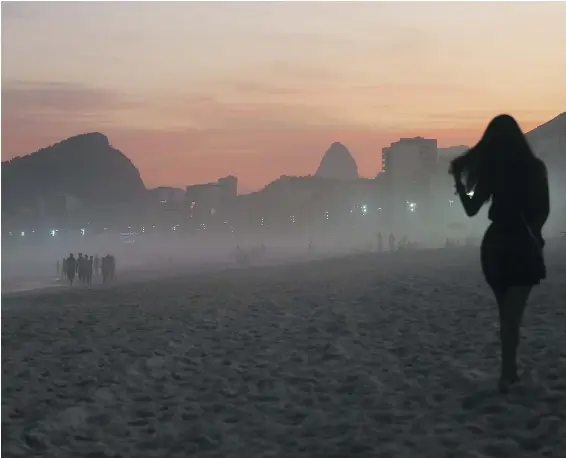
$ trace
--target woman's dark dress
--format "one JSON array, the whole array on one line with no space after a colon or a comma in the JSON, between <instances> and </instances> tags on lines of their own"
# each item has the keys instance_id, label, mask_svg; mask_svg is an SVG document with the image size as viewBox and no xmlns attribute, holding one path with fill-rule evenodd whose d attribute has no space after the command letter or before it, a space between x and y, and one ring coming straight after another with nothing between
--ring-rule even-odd
<instances>
[{"instance_id":1,"label":"woman's dark dress","mask_svg":"<svg viewBox=\"0 0 566 458\"><path fill-rule=\"evenodd\" d=\"M533 178L529 180L521 190L514 190L502 189L503 192L495 192L491 194L492 202L488 216L492 223L487 230L484 236L481 247L481 263L483 272L487 282L494 291L502 291L511 286L523 286L539 284L546 276L546 269L542 249L544 245L544 240L541 233L542 227L548 216L548 185L546 181L546 170L543 164L538 160L532 170Z\"/></svg>"}]
</instances>

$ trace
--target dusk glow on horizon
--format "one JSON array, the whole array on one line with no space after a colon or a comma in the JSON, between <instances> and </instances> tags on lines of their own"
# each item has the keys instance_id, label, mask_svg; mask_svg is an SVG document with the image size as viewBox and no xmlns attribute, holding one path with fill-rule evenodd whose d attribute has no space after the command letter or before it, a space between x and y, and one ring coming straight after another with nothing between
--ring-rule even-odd
<instances>
[{"instance_id":1,"label":"dusk glow on horizon","mask_svg":"<svg viewBox=\"0 0 566 458\"><path fill-rule=\"evenodd\" d=\"M381 165L381 149L402 137L418 135L438 139L440 147L474 143L493 115L505 112L516 117L526 132L566 110L566 3L417 2L225 2L39 2L3 3L2 8L2 160L22 155L80 133L100 131L137 166L147 187L179 186L212 181L229 174L237 175L244 191L258 189L281 175L305 175L314 173L325 151L336 141L343 143L356 159L361 176L374 177Z\"/></svg>"}]
</instances>

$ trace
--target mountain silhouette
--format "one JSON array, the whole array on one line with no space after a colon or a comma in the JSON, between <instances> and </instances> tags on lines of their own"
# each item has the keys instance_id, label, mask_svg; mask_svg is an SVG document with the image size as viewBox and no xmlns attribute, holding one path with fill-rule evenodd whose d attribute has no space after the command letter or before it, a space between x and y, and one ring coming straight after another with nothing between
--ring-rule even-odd
<instances>
[{"instance_id":1,"label":"mountain silhouette","mask_svg":"<svg viewBox=\"0 0 566 458\"><path fill-rule=\"evenodd\" d=\"M324 155L318 168L315 174L315 176L323 178L329 178L343 180L354 180L359 178L357 165L353 157L347 148L342 144L338 142L334 142Z\"/></svg>"},{"instance_id":2,"label":"mountain silhouette","mask_svg":"<svg viewBox=\"0 0 566 458\"><path fill-rule=\"evenodd\" d=\"M554 118L530 131L526 135L529 140L536 141L542 139L553 137L561 136L566 136L566 112L563 112Z\"/></svg>"},{"instance_id":3,"label":"mountain silhouette","mask_svg":"<svg viewBox=\"0 0 566 458\"><path fill-rule=\"evenodd\" d=\"M2 162L2 210L9 212L23 207L34 208L40 199L61 195L71 196L82 201L87 205L95 205L136 200L144 196L146 189L138 170L124 154L111 146L107 137L100 133L86 133L66 139L58 143L25 156Z\"/></svg>"}]
</instances>

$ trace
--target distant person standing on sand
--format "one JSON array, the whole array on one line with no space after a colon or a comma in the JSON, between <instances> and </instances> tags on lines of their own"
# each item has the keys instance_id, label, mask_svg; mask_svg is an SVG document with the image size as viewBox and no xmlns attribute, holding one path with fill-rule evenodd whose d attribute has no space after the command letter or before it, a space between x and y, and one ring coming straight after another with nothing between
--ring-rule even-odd
<instances>
[{"instance_id":1,"label":"distant person standing on sand","mask_svg":"<svg viewBox=\"0 0 566 458\"><path fill-rule=\"evenodd\" d=\"M73 255L72 252L67 259L65 263L67 276L69 282L72 287L74 281L76 270L76 260Z\"/></svg>"},{"instance_id":2,"label":"distant person standing on sand","mask_svg":"<svg viewBox=\"0 0 566 458\"><path fill-rule=\"evenodd\" d=\"M93 271L93 256L89 256L91 257L86 261L86 282L89 286L90 285L92 281Z\"/></svg>"},{"instance_id":3,"label":"distant person standing on sand","mask_svg":"<svg viewBox=\"0 0 566 458\"><path fill-rule=\"evenodd\" d=\"M105 284L107 283L109 276L109 263L108 256L103 256L101 259L101 267L102 283Z\"/></svg>"},{"instance_id":4,"label":"distant person standing on sand","mask_svg":"<svg viewBox=\"0 0 566 458\"><path fill-rule=\"evenodd\" d=\"M532 288L547 276L543 253L544 240L542 234L542 229L549 215L549 192L546 166L541 160L535 157L524 135L516 121L510 115L499 115L491 121L477 145L451 162L450 172L454 178L457 193L468 216L475 216L481 207L491 199L491 205L488 215L491 223L484 236L481 246L481 264L484 275L495 296L499 311L501 354L500 392L506 393L511 385L519 380L516 363L516 357L519 340L519 331L525 307Z\"/></svg>"},{"instance_id":5,"label":"distant person standing on sand","mask_svg":"<svg viewBox=\"0 0 566 458\"><path fill-rule=\"evenodd\" d=\"M395 251L395 238L393 234L394 233L390 233L389 238L389 251Z\"/></svg>"},{"instance_id":6,"label":"distant person standing on sand","mask_svg":"<svg viewBox=\"0 0 566 458\"><path fill-rule=\"evenodd\" d=\"M314 253L314 244L313 240L309 240L308 247L308 251L310 254Z\"/></svg>"},{"instance_id":7,"label":"distant person standing on sand","mask_svg":"<svg viewBox=\"0 0 566 458\"><path fill-rule=\"evenodd\" d=\"M95 276L98 276L99 274L100 263L100 259L98 255L95 255L93 263L94 273Z\"/></svg>"},{"instance_id":8,"label":"distant person standing on sand","mask_svg":"<svg viewBox=\"0 0 566 458\"><path fill-rule=\"evenodd\" d=\"M81 267L83 263L83 257L82 253L78 253L78 258L75 263L76 265L75 272L78 274L79 280L83 281L82 280L82 271Z\"/></svg>"},{"instance_id":9,"label":"distant person standing on sand","mask_svg":"<svg viewBox=\"0 0 566 458\"><path fill-rule=\"evenodd\" d=\"M101 263L101 268L103 283L104 284L115 279L115 259L112 255L108 254L102 258Z\"/></svg>"},{"instance_id":10,"label":"distant person standing on sand","mask_svg":"<svg viewBox=\"0 0 566 458\"><path fill-rule=\"evenodd\" d=\"M79 263L78 270L80 279L83 284L87 284L88 280L88 270L89 258L87 254L84 254Z\"/></svg>"},{"instance_id":11,"label":"distant person standing on sand","mask_svg":"<svg viewBox=\"0 0 566 458\"><path fill-rule=\"evenodd\" d=\"M66 259L67 258L63 257L61 267L60 276L60 280L64 280L64 279L66 276Z\"/></svg>"},{"instance_id":12,"label":"distant person standing on sand","mask_svg":"<svg viewBox=\"0 0 566 458\"><path fill-rule=\"evenodd\" d=\"M116 260L114 256L112 255L108 255L110 259L110 277L112 281L114 281L116 277Z\"/></svg>"}]
</instances>

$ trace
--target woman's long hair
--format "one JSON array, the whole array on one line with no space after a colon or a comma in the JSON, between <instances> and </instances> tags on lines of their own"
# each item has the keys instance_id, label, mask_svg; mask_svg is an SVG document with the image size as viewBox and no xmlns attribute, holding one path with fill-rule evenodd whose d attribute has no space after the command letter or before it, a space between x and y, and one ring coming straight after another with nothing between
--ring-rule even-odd
<instances>
[{"instance_id":1,"label":"woman's long hair","mask_svg":"<svg viewBox=\"0 0 566 458\"><path fill-rule=\"evenodd\" d=\"M521 129L516 121L512 116L504 114L496 117L489 123L479 142L467 152L456 158L451 163L451 173L461 178L468 192L473 191L480 182L493 192L494 187L520 186L526 175L532 162L535 157Z\"/></svg>"}]
</instances>

